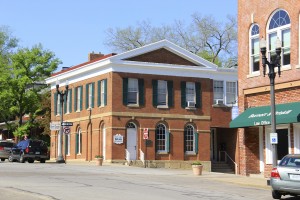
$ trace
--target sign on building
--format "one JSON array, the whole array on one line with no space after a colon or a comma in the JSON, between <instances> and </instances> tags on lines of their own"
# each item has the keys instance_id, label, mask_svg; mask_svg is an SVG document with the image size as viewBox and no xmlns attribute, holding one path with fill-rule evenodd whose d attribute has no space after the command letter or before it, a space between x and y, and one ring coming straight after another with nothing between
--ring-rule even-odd
<instances>
[{"instance_id":1,"label":"sign on building","mask_svg":"<svg viewBox=\"0 0 300 200\"><path fill-rule=\"evenodd\" d=\"M144 128L143 131L143 139L148 140L149 136L149 129L148 128Z\"/></svg>"},{"instance_id":2,"label":"sign on building","mask_svg":"<svg viewBox=\"0 0 300 200\"><path fill-rule=\"evenodd\" d=\"M50 130L53 131L60 130L60 122L51 122L50 125Z\"/></svg>"},{"instance_id":3,"label":"sign on building","mask_svg":"<svg viewBox=\"0 0 300 200\"><path fill-rule=\"evenodd\" d=\"M113 139L114 137L114 143L117 144L122 144L123 142L123 136L119 134L115 134L117 135L114 135Z\"/></svg>"}]
</instances>

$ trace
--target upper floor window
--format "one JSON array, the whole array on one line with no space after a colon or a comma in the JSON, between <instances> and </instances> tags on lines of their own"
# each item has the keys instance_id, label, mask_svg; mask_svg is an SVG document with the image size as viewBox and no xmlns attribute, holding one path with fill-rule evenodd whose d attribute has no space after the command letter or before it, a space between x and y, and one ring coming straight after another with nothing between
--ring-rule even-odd
<instances>
[{"instance_id":1,"label":"upper floor window","mask_svg":"<svg viewBox=\"0 0 300 200\"><path fill-rule=\"evenodd\" d=\"M99 106L103 106L107 105L107 79L103 79L105 80L99 80L98 83L98 98L97 105Z\"/></svg>"},{"instance_id":2,"label":"upper floor window","mask_svg":"<svg viewBox=\"0 0 300 200\"><path fill-rule=\"evenodd\" d=\"M82 90L82 86L77 87L75 88L74 97L74 110L77 111L77 112L82 110L82 99L83 95Z\"/></svg>"},{"instance_id":3,"label":"upper floor window","mask_svg":"<svg viewBox=\"0 0 300 200\"><path fill-rule=\"evenodd\" d=\"M127 78L123 78L123 104L127 106L143 106L144 104L144 81L143 79Z\"/></svg>"},{"instance_id":4,"label":"upper floor window","mask_svg":"<svg viewBox=\"0 0 300 200\"><path fill-rule=\"evenodd\" d=\"M214 104L219 104L232 105L236 105L237 103L237 83L235 82L214 80L213 84L214 96Z\"/></svg>"},{"instance_id":5,"label":"upper floor window","mask_svg":"<svg viewBox=\"0 0 300 200\"><path fill-rule=\"evenodd\" d=\"M255 72L259 71L259 64L260 56L259 58L260 53L259 44L259 27L257 24L253 24L250 30L250 74L254 73Z\"/></svg>"},{"instance_id":6,"label":"upper floor window","mask_svg":"<svg viewBox=\"0 0 300 200\"><path fill-rule=\"evenodd\" d=\"M61 97L62 96L56 93L57 97L57 103L56 101L57 105L56 109L57 107L56 111L56 115L60 115L61 113L61 100L60 99Z\"/></svg>"},{"instance_id":7,"label":"upper floor window","mask_svg":"<svg viewBox=\"0 0 300 200\"><path fill-rule=\"evenodd\" d=\"M86 85L86 109L91 108L95 107L94 106L94 83L90 83Z\"/></svg>"},{"instance_id":8,"label":"upper floor window","mask_svg":"<svg viewBox=\"0 0 300 200\"><path fill-rule=\"evenodd\" d=\"M172 106L173 106L173 82L171 81L157 80L153 80L153 106L160 108L168 108Z\"/></svg>"},{"instance_id":9,"label":"upper floor window","mask_svg":"<svg viewBox=\"0 0 300 200\"><path fill-rule=\"evenodd\" d=\"M181 107L184 108L200 108L201 106L201 84L198 82L188 82L182 81L181 84Z\"/></svg>"},{"instance_id":10,"label":"upper floor window","mask_svg":"<svg viewBox=\"0 0 300 200\"><path fill-rule=\"evenodd\" d=\"M275 53L276 48L276 44L277 36L282 42L281 65L289 65L290 63L290 20L289 16L287 12L283 10L277 10L272 16L272 17L269 22L269 26L267 31L268 37L268 55L271 60L275 59L276 57L276 51Z\"/></svg>"},{"instance_id":11,"label":"upper floor window","mask_svg":"<svg viewBox=\"0 0 300 200\"><path fill-rule=\"evenodd\" d=\"M65 94L64 97L64 113L71 113L72 111L72 89L68 89L67 97Z\"/></svg>"}]
</instances>

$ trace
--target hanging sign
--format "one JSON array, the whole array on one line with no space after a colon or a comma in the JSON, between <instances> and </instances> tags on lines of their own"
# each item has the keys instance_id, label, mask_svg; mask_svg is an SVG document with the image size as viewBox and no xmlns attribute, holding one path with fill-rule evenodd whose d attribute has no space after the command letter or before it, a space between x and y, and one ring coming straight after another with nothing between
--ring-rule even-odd
<instances>
[{"instance_id":1,"label":"hanging sign","mask_svg":"<svg viewBox=\"0 0 300 200\"><path fill-rule=\"evenodd\" d=\"M273 144L278 144L278 138L277 133L270 133L270 143Z\"/></svg>"},{"instance_id":2,"label":"hanging sign","mask_svg":"<svg viewBox=\"0 0 300 200\"><path fill-rule=\"evenodd\" d=\"M115 135L114 135L113 139L115 144L123 144L123 136L121 134L117 134Z\"/></svg>"}]
</instances>

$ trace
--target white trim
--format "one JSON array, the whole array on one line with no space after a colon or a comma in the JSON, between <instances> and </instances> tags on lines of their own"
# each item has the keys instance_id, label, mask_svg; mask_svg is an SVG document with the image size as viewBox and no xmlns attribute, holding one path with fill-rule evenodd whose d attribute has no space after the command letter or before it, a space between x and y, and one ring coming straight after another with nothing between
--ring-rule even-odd
<instances>
[{"instance_id":1,"label":"white trim","mask_svg":"<svg viewBox=\"0 0 300 200\"><path fill-rule=\"evenodd\" d=\"M263 128L261 125L259 128L259 155L260 171L261 173L264 172L264 154L263 149L264 151L263 147L264 149L263 145L264 147L263 142Z\"/></svg>"},{"instance_id":2,"label":"white trim","mask_svg":"<svg viewBox=\"0 0 300 200\"><path fill-rule=\"evenodd\" d=\"M294 128L294 153L296 154L300 154L300 124L293 124Z\"/></svg>"}]
</instances>

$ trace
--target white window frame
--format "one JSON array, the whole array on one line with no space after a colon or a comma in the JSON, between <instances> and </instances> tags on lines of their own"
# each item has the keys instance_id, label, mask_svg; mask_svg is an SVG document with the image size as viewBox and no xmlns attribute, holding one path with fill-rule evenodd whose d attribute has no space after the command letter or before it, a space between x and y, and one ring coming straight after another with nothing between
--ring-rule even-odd
<instances>
[{"instance_id":1,"label":"white window frame","mask_svg":"<svg viewBox=\"0 0 300 200\"><path fill-rule=\"evenodd\" d=\"M105 102L104 103L105 95L105 89L104 80L101 80L100 83L101 91L101 95L100 93L101 97L100 95L101 101L99 102L101 102L100 106L103 107Z\"/></svg>"},{"instance_id":2,"label":"white window frame","mask_svg":"<svg viewBox=\"0 0 300 200\"><path fill-rule=\"evenodd\" d=\"M127 97L128 105L138 105L139 103L139 88L138 79L130 78L128 78L128 92ZM131 99L134 101L130 102L129 101L129 96L134 98Z\"/></svg>"},{"instance_id":3,"label":"white window frame","mask_svg":"<svg viewBox=\"0 0 300 200\"><path fill-rule=\"evenodd\" d=\"M60 99L61 95L59 93L57 96L57 116L60 116L61 114L61 103Z\"/></svg>"},{"instance_id":4,"label":"white window frame","mask_svg":"<svg viewBox=\"0 0 300 200\"><path fill-rule=\"evenodd\" d=\"M67 96L66 109L66 114L70 113L70 107L71 93L69 88Z\"/></svg>"},{"instance_id":5,"label":"white window frame","mask_svg":"<svg viewBox=\"0 0 300 200\"><path fill-rule=\"evenodd\" d=\"M290 34L290 42L289 46L285 46L287 47L282 46L281 57L281 62L282 70L286 70L291 68L291 64L283 65L283 60L284 50L291 47L291 24L288 24L271 29L269 29L270 23L273 17L277 12L282 11L286 12L290 20L291 20L287 11L285 10L280 9L278 10L277 10L270 16L266 31L267 37L267 55L270 60L270 57L271 53L275 53L276 47L276 39L278 37L284 45L283 31L288 30L289 30ZM271 44L270 39L270 35L273 35L271 34L275 34L274 43ZM291 55L291 50L289 50L289 51ZM290 61L291 63L291 58ZM273 47L275 48L272 48ZM277 71L277 68L276 69Z\"/></svg>"},{"instance_id":6,"label":"white window frame","mask_svg":"<svg viewBox=\"0 0 300 200\"><path fill-rule=\"evenodd\" d=\"M223 104L229 106L237 106L237 82L235 81L231 81L217 80L213 80L213 96L214 94L213 100L213 104L217 104L217 100L223 100ZM234 83L235 85L235 91L234 97L235 95L235 101L231 102L228 102L228 100L227 95L231 92L227 91L227 85L231 84L229 83ZM222 92L222 98L220 97L216 97L216 93L220 93ZM222 88L222 91L215 91L218 88ZM217 83L220 85L216 86L216 84ZM230 93L233 94L233 91Z\"/></svg>"},{"instance_id":7,"label":"white window frame","mask_svg":"<svg viewBox=\"0 0 300 200\"><path fill-rule=\"evenodd\" d=\"M157 85L157 103L158 107L161 106L168 106L168 88L167 81L162 80L158 80ZM165 103L161 100L164 99L165 99Z\"/></svg>"},{"instance_id":8,"label":"white window frame","mask_svg":"<svg viewBox=\"0 0 300 200\"><path fill-rule=\"evenodd\" d=\"M160 123L160 124L157 125L155 129L156 138L156 142L157 142L161 139L158 139L157 134L157 132L156 132L159 126L163 126L164 128L164 134L163 132L164 136L164 144L165 142L164 146L164 150L157 150L158 153L162 153L167 152L167 141L168 143L167 138L166 132L167 134L167 128L165 124Z\"/></svg>"},{"instance_id":9,"label":"white window frame","mask_svg":"<svg viewBox=\"0 0 300 200\"><path fill-rule=\"evenodd\" d=\"M196 102L196 93L195 82L186 82L186 104L189 101Z\"/></svg>"},{"instance_id":10,"label":"white window frame","mask_svg":"<svg viewBox=\"0 0 300 200\"><path fill-rule=\"evenodd\" d=\"M190 124L186 125L184 130L186 133L187 134L191 134L187 132L191 129L193 131L190 131L193 138L193 140L189 140L193 142L193 148L192 146L193 150L191 151L185 151L186 154L193 154L197 153L195 151L196 144L195 141L196 143L195 138L195 129L193 125ZM186 138L185 134L184 137L185 142L186 144L186 140L185 136ZM192 127L190 128L188 130L188 127Z\"/></svg>"},{"instance_id":11,"label":"white window frame","mask_svg":"<svg viewBox=\"0 0 300 200\"><path fill-rule=\"evenodd\" d=\"M82 90L81 87L78 87L76 88L77 92L77 98L76 96L77 99L76 112L80 112L81 97Z\"/></svg>"},{"instance_id":12,"label":"white window frame","mask_svg":"<svg viewBox=\"0 0 300 200\"><path fill-rule=\"evenodd\" d=\"M254 59L258 57L259 62L260 61L260 57L259 40L259 28L258 24L253 24L250 29L249 34L249 62L249 75L256 76L260 75L260 70L254 71ZM255 44L258 46L253 46L254 42L254 41L258 42ZM255 50L257 47L257 52L255 52ZM254 52L251 51L254 49Z\"/></svg>"},{"instance_id":13,"label":"white window frame","mask_svg":"<svg viewBox=\"0 0 300 200\"><path fill-rule=\"evenodd\" d=\"M226 104L235 106L236 104L237 106L237 82L233 81L228 81L224 82L226 83L226 93L225 97L226 96L225 100ZM228 99L230 95L233 95L234 97L234 99L229 102L229 99ZM234 88L233 86L234 84Z\"/></svg>"},{"instance_id":14,"label":"white window frame","mask_svg":"<svg viewBox=\"0 0 300 200\"><path fill-rule=\"evenodd\" d=\"M81 149L82 151L81 147L82 143L81 145L82 135L81 128L79 128L78 131L77 135L78 133L78 151L77 155L81 155Z\"/></svg>"},{"instance_id":15,"label":"white window frame","mask_svg":"<svg viewBox=\"0 0 300 200\"><path fill-rule=\"evenodd\" d=\"M88 109L91 109L92 107L92 95L93 97L92 90L92 84L91 82L88 86L88 95L89 93L88 100Z\"/></svg>"}]
</instances>

